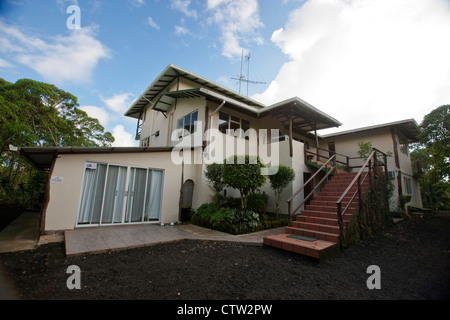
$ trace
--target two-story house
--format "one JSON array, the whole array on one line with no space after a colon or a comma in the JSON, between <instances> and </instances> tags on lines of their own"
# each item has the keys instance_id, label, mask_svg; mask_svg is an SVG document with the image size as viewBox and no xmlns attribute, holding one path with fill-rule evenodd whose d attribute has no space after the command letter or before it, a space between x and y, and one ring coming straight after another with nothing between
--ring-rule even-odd
<instances>
[{"instance_id":1,"label":"two-story house","mask_svg":"<svg viewBox=\"0 0 450 320\"><path fill-rule=\"evenodd\" d=\"M268 106L179 67L170 64L146 89L124 115L137 120L136 138L139 142L139 147L112 148L23 148L19 151L37 167L49 170L47 197L43 210L42 231L68 230L81 227L141 223L166 223L179 221L182 208L196 209L203 203L210 201L212 193L205 178L205 168L208 163L220 162L235 154L246 154L259 155L268 168L275 169L280 164L292 167L296 174L295 179L284 192L282 199L286 200L308 180L318 167L308 161L310 156L322 149L355 157L359 141L371 141L379 150L392 152L394 156L389 162L388 170L393 172L397 194L407 193L412 195L415 206L421 206L420 193L412 175L407 143L415 140L419 131L416 123L411 120L323 136L318 135L319 130L342 126L340 122L297 97ZM273 193L268 183L261 189L270 197L268 211L274 211ZM301 203L306 189L301 191L294 204ZM282 212L287 213L287 201L283 201ZM230 196L236 191L226 190Z\"/></svg>"}]
</instances>

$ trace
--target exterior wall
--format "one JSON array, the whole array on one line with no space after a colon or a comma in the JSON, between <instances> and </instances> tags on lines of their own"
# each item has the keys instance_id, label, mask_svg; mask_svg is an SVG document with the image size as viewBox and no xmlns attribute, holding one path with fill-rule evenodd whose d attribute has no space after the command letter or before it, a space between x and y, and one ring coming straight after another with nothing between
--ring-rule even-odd
<instances>
[{"instance_id":1,"label":"exterior wall","mask_svg":"<svg viewBox=\"0 0 450 320\"><path fill-rule=\"evenodd\" d=\"M418 182L413 178L412 173L411 160L409 154L405 154L400 151L400 143L399 134L394 128L392 132L389 126L368 131L357 132L340 136L330 137L321 140L321 147L327 149L329 142L335 142L336 153L338 153L352 157L358 157L358 142L371 142L374 147L385 153L389 152L392 156L388 157L388 171L395 171L395 178L391 180L395 187L390 204L391 210L396 211L400 210L399 205L399 192L406 196L406 187L403 177L411 178L412 187L411 202L407 205L418 207L422 207L422 201ZM364 161L357 159L352 159L349 165L353 166L362 165ZM340 157L339 160L343 161L344 157ZM400 174L400 180L398 178Z\"/></svg>"},{"instance_id":2,"label":"exterior wall","mask_svg":"<svg viewBox=\"0 0 450 320\"><path fill-rule=\"evenodd\" d=\"M170 160L170 152L160 152L156 153L126 153L120 154L116 153L104 154L81 154L61 155L56 161L52 177L63 177L63 184L50 184L50 201L46 212L45 231L71 230L75 228L79 209L82 185L86 163L87 161L116 164L120 165L145 167L164 170L163 195L161 213L161 222L168 223L174 221L178 221L180 192L181 184L181 173L182 167L174 164Z\"/></svg>"}]
</instances>

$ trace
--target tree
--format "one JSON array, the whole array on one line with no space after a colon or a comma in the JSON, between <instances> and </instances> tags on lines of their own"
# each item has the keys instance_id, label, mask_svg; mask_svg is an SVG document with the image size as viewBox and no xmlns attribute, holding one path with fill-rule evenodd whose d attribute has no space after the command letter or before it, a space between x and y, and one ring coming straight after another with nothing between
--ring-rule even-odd
<instances>
[{"instance_id":1,"label":"tree","mask_svg":"<svg viewBox=\"0 0 450 320\"><path fill-rule=\"evenodd\" d=\"M429 153L432 159L432 166L434 170L436 170L440 179L448 180L450 176L450 105L444 105L435 109L424 117L424 119L421 125L421 133L419 137L420 144L419 147L425 147L428 154Z\"/></svg>"},{"instance_id":2,"label":"tree","mask_svg":"<svg viewBox=\"0 0 450 320\"><path fill-rule=\"evenodd\" d=\"M223 180L223 164L213 163L206 166L205 177L208 179L210 188L212 189L214 193L214 197L213 197L216 202L219 202L220 192L224 189L225 185L224 181Z\"/></svg>"},{"instance_id":3,"label":"tree","mask_svg":"<svg viewBox=\"0 0 450 320\"><path fill-rule=\"evenodd\" d=\"M20 186L25 191L25 184L31 184L35 173L32 167L15 153L9 152L9 145L20 147L95 147L110 146L115 140L110 132L105 132L98 120L90 117L80 109L76 97L71 94L60 89L53 85L28 79L19 80L14 84L0 78L0 183L0 196L10 201L10 192L5 193L6 189L15 190Z\"/></svg>"},{"instance_id":4,"label":"tree","mask_svg":"<svg viewBox=\"0 0 450 320\"><path fill-rule=\"evenodd\" d=\"M281 198L282 191L287 187L289 183L295 179L295 172L292 168L282 165L280 165L276 174L269 176L271 187L274 191L275 195L276 213L278 220L279 209L279 205Z\"/></svg>"},{"instance_id":5,"label":"tree","mask_svg":"<svg viewBox=\"0 0 450 320\"><path fill-rule=\"evenodd\" d=\"M228 186L232 188L240 190L241 200L241 209L244 210L247 208L247 200L250 193L255 191L264 185L267 177L261 174L261 170L264 166L258 157L250 156L238 156L236 155L226 160L223 166L223 182Z\"/></svg>"},{"instance_id":6,"label":"tree","mask_svg":"<svg viewBox=\"0 0 450 320\"><path fill-rule=\"evenodd\" d=\"M9 130L0 132L0 153L8 149L8 145L25 146L85 147L102 146L110 146L114 140L112 134L104 131L98 120L90 117L85 112L78 108L77 98L71 94L60 89L53 85L27 79L18 80L14 85L0 78L1 112L6 115L0 124L7 126Z\"/></svg>"},{"instance_id":7,"label":"tree","mask_svg":"<svg viewBox=\"0 0 450 320\"><path fill-rule=\"evenodd\" d=\"M418 178L421 189L422 199L425 206L430 208L434 211L450 208L450 187L449 183L450 171L450 105L444 105L435 109L425 116L423 121L420 126L421 130L419 137L419 142L415 144L414 150L411 154L414 175Z\"/></svg>"}]
</instances>

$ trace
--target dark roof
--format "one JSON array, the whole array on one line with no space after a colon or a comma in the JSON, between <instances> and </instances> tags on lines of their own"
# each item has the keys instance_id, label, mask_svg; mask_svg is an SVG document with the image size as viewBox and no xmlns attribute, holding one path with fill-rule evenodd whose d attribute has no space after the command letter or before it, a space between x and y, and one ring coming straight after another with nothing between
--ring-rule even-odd
<instances>
[{"instance_id":1,"label":"dark roof","mask_svg":"<svg viewBox=\"0 0 450 320\"><path fill-rule=\"evenodd\" d=\"M334 133L320 136L323 138L327 138L339 136L352 134L366 131L377 130L375 129L394 127L398 130L411 142L418 142L418 137L421 132L420 127L414 119L405 120L393 122L377 125L359 128Z\"/></svg>"},{"instance_id":2,"label":"dark roof","mask_svg":"<svg viewBox=\"0 0 450 320\"><path fill-rule=\"evenodd\" d=\"M36 169L49 169L53 163L53 159L59 155L68 154L89 154L124 153L133 153L156 152L170 152L174 148L156 148L134 147L86 147L82 148L60 147L28 147L19 149L20 154L32 164Z\"/></svg>"},{"instance_id":3,"label":"dark roof","mask_svg":"<svg viewBox=\"0 0 450 320\"><path fill-rule=\"evenodd\" d=\"M262 117L270 115L276 118L286 126L289 126L290 118L292 115L293 127L293 131L297 131L305 133L307 132L341 126L342 123L311 105L298 97L294 97L289 99L272 105L262 109L258 110L259 116Z\"/></svg>"},{"instance_id":4,"label":"dark roof","mask_svg":"<svg viewBox=\"0 0 450 320\"><path fill-rule=\"evenodd\" d=\"M141 113L149 102L163 93L165 88L178 77L184 78L194 82L205 88L224 95L244 104L257 108L265 107L263 104L220 85L200 76L176 66L170 64L150 85L144 92L132 105L124 115L138 119Z\"/></svg>"}]
</instances>

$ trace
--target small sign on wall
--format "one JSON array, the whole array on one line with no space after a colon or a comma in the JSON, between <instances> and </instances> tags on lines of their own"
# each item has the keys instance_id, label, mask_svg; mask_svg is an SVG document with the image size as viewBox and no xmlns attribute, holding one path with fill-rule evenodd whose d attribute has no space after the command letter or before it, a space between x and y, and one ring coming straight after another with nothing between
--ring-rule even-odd
<instances>
[{"instance_id":1,"label":"small sign on wall","mask_svg":"<svg viewBox=\"0 0 450 320\"><path fill-rule=\"evenodd\" d=\"M53 184L63 184L64 178L65 177L53 176L52 175L50 183Z\"/></svg>"},{"instance_id":2,"label":"small sign on wall","mask_svg":"<svg viewBox=\"0 0 450 320\"><path fill-rule=\"evenodd\" d=\"M97 163L87 162L86 165L86 169L92 170L96 170L97 168Z\"/></svg>"}]
</instances>

